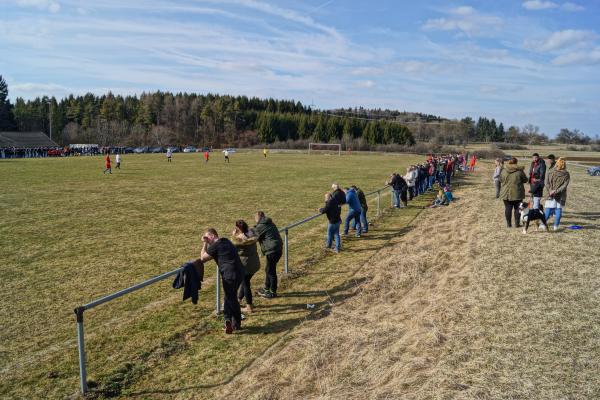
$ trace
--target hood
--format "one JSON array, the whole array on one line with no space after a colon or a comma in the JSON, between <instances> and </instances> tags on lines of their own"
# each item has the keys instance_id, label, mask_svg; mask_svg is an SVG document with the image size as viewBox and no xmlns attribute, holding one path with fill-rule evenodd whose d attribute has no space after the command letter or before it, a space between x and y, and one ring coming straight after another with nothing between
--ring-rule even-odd
<instances>
[{"instance_id":1,"label":"hood","mask_svg":"<svg viewBox=\"0 0 600 400\"><path fill-rule=\"evenodd\" d=\"M507 164L509 165L505 166L505 170L509 173L513 173L519 171L524 171L524 166L522 166L514 164Z\"/></svg>"},{"instance_id":2,"label":"hood","mask_svg":"<svg viewBox=\"0 0 600 400\"><path fill-rule=\"evenodd\" d=\"M244 246L253 244L257 242L257 237L255 236L237 235L233 235L231 239L231 240L235 245Z\"/></svg>"},{"instance_id":3,"label":"hood","mask_svg":"<svg viewBox=\"0 0 600 400\"><path fill-rule=\"evenodd\" d=\"M273 223L270 217L264 217L262 218L261 218L257 224L257 225L262 224L268 225Z\"/></svg>"}]
</instances>

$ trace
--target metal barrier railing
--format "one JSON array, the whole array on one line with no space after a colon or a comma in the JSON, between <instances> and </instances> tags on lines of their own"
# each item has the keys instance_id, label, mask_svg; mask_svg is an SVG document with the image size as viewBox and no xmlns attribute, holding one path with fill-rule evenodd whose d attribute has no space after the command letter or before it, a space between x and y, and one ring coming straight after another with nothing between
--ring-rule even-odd
<instances>
[{"instance_id":1,"label":"metal barrier railing","mask_svg":"<svg viewBox=\"0 0 600 400\"><path fill-rule=\"evenodd\" d=\"M135 285L100 298L74 309L76 315L77 329L77 339L79 358L80 380L80 387L82 394L88 393L84 332L84 312L97 306L118 298L175 275L183 268L180 267L176 269L154 277ZM289 230L296 227L311 221L323 215L319 213L293 223L280 229L279 232L284 234L284 273L289 274ZM216 268L216 297L215 312L218 316L221 310L221 297L220 293L221 289L220 278L218 268ZM376 199L377 209L376 214L378 218L381 214L381 195L389 186L384 187L365 194L367 196L377 195ZM393 206L393 195L391 195L391 203Z\"/></svg>"}]
</instances>

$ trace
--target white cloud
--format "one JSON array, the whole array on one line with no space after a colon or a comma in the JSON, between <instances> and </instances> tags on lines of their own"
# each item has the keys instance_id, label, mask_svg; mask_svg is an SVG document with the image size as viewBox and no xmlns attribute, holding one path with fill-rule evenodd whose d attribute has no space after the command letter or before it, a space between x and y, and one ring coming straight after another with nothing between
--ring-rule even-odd
<instances>
[{"instance_id":1,"label":"white cloud","mask_svg":"<svg viewBox=\"0 0 600 400\"><path fill-rule=\"evenodd\" d=\"M562 9L567 11L576 12L585 10L585 7L582 6L578 4L570 2L565 2L567 3L563 3L561 7Z\"/></svg>"},{"instance_id":2,"label":"white cloud","mask_svg":"<svg viewBox=\"0 0 600 400\"><path fill-rule=\"evenodd\" d=\"M61 6L57 1L53 0L16 0L17 5L24 7L32 7L36 8L40 10L46 11L46 10L52 13L56 13L60 10Z\"/></svg>"},{"instance_id":3,"label":"white cloud","mask_svg":"<svg viewBox=\"0 0 600 400\"><path fill-rule=\"evenodd\" d=\"M528 10L541 10L557 8L560 6L556 3L551 1L533 0L529 0L522 3L523 8L527 9Z\"/></svg>"},{"instance_id":4,"label":"white cloud","mask_svg":"<svg viewBox=\"0 0 600 400\"><path fill-rule=\"evenodd\" d=\"M535 11L539 10L556 9L560 8L565 11L575 12L582 11L586 8L578 4L571 2L567 2L560 4L552 1L536 0L529 0L522 3L523 8Z\"/></svg>"},{"instance_id":5,"label":"white cloud","mask_svg":"<svg viewBox=\"0 0 600 400\"><path fill-rule=\"evenodd\" d=\"M598 36L595 32L584 30L574 30L570 29L568 30L558 31L553 33L543 40L541 41L526 41L525 46L531 49L544 52L551 52L576 47L582 47L588 45L595 40Z\"/></svg>"},{"instance_id":6,"label":"white cloud","mask_svg":"<svg viewBox=\"0 0 600 400\"><path fill-rule=\"evenodd\" d=\"M580 65L591 65L600 64L600 47L596 47L590 51L581 51L571 52L564 54L560 55L553 59L552 63L557 66Z\"/></svg>"},{"instance_id":7,"label":"white cloud","mask_svg":"<svg viewBox=\"0 0 600 400\"><path fill-rule=\"evenodd\" d=\"M372 88L376 86L375 82L371 80L364 80L366 81L361 81L356 83L356 86L360 88Z\"/></svg>"},{"instance_id":8,"label":"white cloud","mask_svg":"<svg viewBox=\"0 0 600 400\"><path fill-rule=\"evenodd\" d=\"M65 93L70 90L64 86L58 84L50 83L17 83L11 85L11 90L14 90L22 92L47 93L63 92Z\"/></svg>"},{"instance_id":9,"label":"white cloud","mask_svg":"<svg viewBox=\"0 0 600 400\"><path fill-rule=\"evenodd\" d=\"M479 13L473 8L469 6L462 6L446 11L447 17L432 19L428 19L422 27L423 30L459 31L469 36L488 36L500 29L503 24L503 20L499 17Z\"/></svg>"}]
</instances>

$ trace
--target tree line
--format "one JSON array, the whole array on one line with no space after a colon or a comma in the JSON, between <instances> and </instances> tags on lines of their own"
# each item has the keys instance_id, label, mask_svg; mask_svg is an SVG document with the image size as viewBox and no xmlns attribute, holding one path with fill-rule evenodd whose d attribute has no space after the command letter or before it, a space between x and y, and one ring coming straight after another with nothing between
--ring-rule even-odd
<instances>
[{"instance_id":1,"label":"tree line","mask_svg":"<svg viewBox=\"0 0 600 400\"><path fill-rule=\"evenodd\" d=\"M8 99L8 86L0 74L0 130L36 131L53 132L53 139L60 144L81 143L96 143L102 145L127 145L136 146L153 145L248 146L298 140L321 142L363 143L369 146L393 144L412 145L417 141L439 144L459 145L471 142L500 142L524 144L540 144L550 142L549 138L533 125L505 127L502 122L482 117L476 121L469 117L456 121L433 115L386 109L342 108L329 111L318 111L292 100L261 99L254 97L208 94L157 92L127 96L115 95L111 92L100 96L89 93L82 96L71 95L65 98L41 97L31 100L17 99L13 106ZM555 140L561 143L590 144L593 139L577 130L562 129Z\"/></svg>"}]
</instances>

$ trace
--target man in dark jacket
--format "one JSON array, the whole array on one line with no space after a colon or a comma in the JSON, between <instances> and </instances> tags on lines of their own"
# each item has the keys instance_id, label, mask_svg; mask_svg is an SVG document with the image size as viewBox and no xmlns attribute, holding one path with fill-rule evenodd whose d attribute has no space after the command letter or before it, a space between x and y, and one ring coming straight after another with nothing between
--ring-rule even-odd
<instances>
[{"instance_id":1,"label":"man in dark jacket","mask_svg":"<svg viewBox=\"0 0 600 400\"><path fill-rule=\"evenodd\" d=\"M407 184L403 177L396 173L393 173L390 178L390 180L386 183L392 187L394 199L394 207L401 208L400 201L407 207L407 193L406 193L408 185Z\"/></svg>"},{"instance_id":2,"label":"man in dark jacket","mask_svg":"<svg viewBox=\"0 0 600 400\"><path fill-rule=\"evenodd\" d=\"M544 160L540 158L538 153L533 153L533 160L530 167L529 175L530 191L533 201L532 209L539 209L541 199L543 195L546 171L546 166Z\"/></svg>"},{"instance_id":3,"label":"man in dark jacket","mask_svg":"<svg viewBox=\"0 0 600 400\"><path fill-rule=\"evenodd\" d=\"M271 219L265 216L264 212L258 211L255 216L256 225L254 229L263 254L266 258L266 265L265 269L266 273L264 289L258 291L261 296L269 299L277 296L277 275L276 266L282 255L283 242L279 233L277 226L273 223Z\"/></svg>"},{"instance_id":4,"label":"man in dark jacket","mask_svg":"<svg viewBox=\"0 0 600 400\"><path fill-rule=\"evenodd\" d=\"M346 193L341 189L337 183L333 183L332 186L332 197L337 201L339 206L346 204Z\"/></svg>"},{"instance_id":5,"label":"man in dark jacket","mask_svg":"<svg viewBox=\"0 0 600 400\"><path fill-rule=\"evenodd\" d=\"M238 252L232 242L225 238L219 238L217 231L210 227L202 237L203 245L201 252L200 262L204 263L212 259L216 261L222 280L222 284L225 295L224 307L223 310L225 322L225 333L230 335L233 330L241 329L241 311L239 301L237 295L237 291L245 276L245 271L238 254Z\"/></svg>"},{"instance_id":6,"label":"man in dark jacket","mask_svg":"<svg viewBox=\"0 0 600 400\"><path fill-rule=\"evenodd\" d=\"M341 207L338 203L332 196L330 193L326 193L325 198L325 206L318 211L321 213L326 214L328 221L326 248L331 248L334 238L336 243L335 252L338 253L341 249L341 239L339 231L341 223Z\"/></svg>"},{"instance_id":7,"label":"man in dark jacket","mask_svg":"<svg viewBox=\"0 0 600 400\"><path fill-rule=\"evenodd\" d=\"M365 194L361 189L354 185L352 187L356 192L359 201L362 209L360 216L360 222L362 226L362 233L368 232L368 222L367 217L368 205ZM354 224L354 230L357 226L356 222Z\"/></svg>"}]
</instances>

